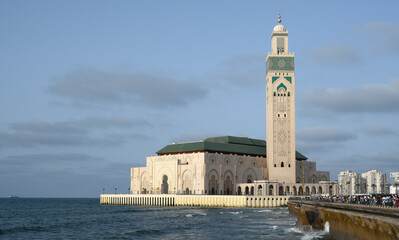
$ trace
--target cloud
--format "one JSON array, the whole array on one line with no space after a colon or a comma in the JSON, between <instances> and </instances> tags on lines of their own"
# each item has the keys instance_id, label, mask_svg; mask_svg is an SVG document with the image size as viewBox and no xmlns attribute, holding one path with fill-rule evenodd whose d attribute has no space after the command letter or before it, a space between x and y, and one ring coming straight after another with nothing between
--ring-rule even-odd
<instances>
[{"instance_id":1,"label":"cloud","mask_svg":"<svg viewBox=\"0 0 399 240\"><path fill-rule=\"evenodd\" d=\"M180 143L185 142L189 142L205 140L207 138L217 136L222 136L222 134L213 134L201 133L195 134L196 133L192 134L183 134L173 138L169 141L174 142Z\"/></svg>"},{"instance_id":2,"label":"cloud","mask_svg":"<svg viewBox=\"0 0 399 240\"><path fill-rule=\"evenodd\" d=\"M158 108L177 106L183 106L195 100L204 98L207 93L207 89L197 84L193 81L185 81L151 73L139 73L127 74L106 72L93 68L81 68L56 78L48 90L53 94L63 98L75 104L112 104L116 103L121 104L132 104L143 105Z\"/></svg>"},{"instance_id":3,"label":"cloud","mask_svg":"<svg viewBox=\"0 0 399 240\"><path fill-rule=\"evenodd\" d=\"M390 23L380 22L373 22L371 23L356 27L355 30L365 36L368 42L368 47L371 52L375 54L395 54L399 53L399 25Z\"/></svg>"},{"instance_id":4,"label":"cloud","mask_svg":"<svg viewBox=\"0 0 399 240\"><path fill-rule=\"evenodd\" d=\"M131 139L150 139L147 135L130 130L134 127L150 126L149 122L143 119L112 118L90 117L80 120L59 121L51 123L38 120L32 121L12 123L9 131L0 132L0 148L5 147L25 147L48 146L90 146L94 145L101 146L119 146ZM104 128L121 129L125 130L121 133L117 132L103 133Z\"/></svg>"},{"instance_id":5,"label":"cloud","mask_svg":"<svg viewBox=\"0 0 399 240\"><path fill-rule=\"evenodd\" d=\"M362 62L361 57L356 48L347 45L340 42L334 42L314 49L309 52L309 56L316 62L327 66L333 65L340 66L358 64Z\"/></svg>"},{"instance_id":6,"label":"cloud","mask_svg":"<svg viewBox=\"0 0 399 240\"><path fill-rule=\"evenodd\" d=\"M357 138L356 134L349 132L345 130L331 127L317 126L318 127L314 127L302 128L296 131L297 139L301 141L312 142L318 142L316 143L325 142L341 142Z\"/></svg>"},{"instance_id":7,"label":"cloud","mask_svg":"<svg viewBox=\"0 0 399 240\"><path fill-rule=\"evenodd\" d=\"M72 120L62 121L51 123L38 120L34 120L23 122L11 123L10 128L17 131L39 132L43 133L43 132L55 134L62 133L72 134L81 133L86 133L90 129L101 128L127 128L147 126L151 125L149 121L145 119L141 118L131 119L133 118L117 117L107 117L89 116L84 119L78 120Z\"/></svg>"},{"instance_id":8,"label":"cloud","mask_svg":"<svg viewBox=\"0 0 399 240\"><path fill-rule=\"evenodd\" d=\"M362 132L366 134L375 136L384 135L392 135L397 133L398 132L389 127L380 125L378 124L373 124L375 125L371 125L365 126L360 129L361 131Z\"/></svg>"},{"instance_id":9,"label":"cloud","mask_svg":"<svg viewBox=\"0 0 399 240\"><path fill-rule=\"evenodd\" d=\"M223 61L217 66L217 70L212 74L215 78L227 81L231 83L236 84L242 86L251 86L255 85L264 84L265 80L265 56L260 54L244 54L242 55L237 55Z\"/></svg>"},{"instance_id":10,"label":"cloud","mask_svg":"<svg viewBox=\"0 0 399 240\"><path fill-rule=\"evenodd\" d=\"M328 89L315 89L305 93L300 96L300 100L310 107L313 107L327 110L332 112L345 113L395 112L399 112L399 79L394 79L387 84L375 84L365 85L357 88L347 89L332 88Z\"/></svg>"},{"instance_id":11,"label":"cloud","mask_svg":"<svg viewBox=\"0 0 399 240\"><path fill-rule=\"evenodd\" d=\"M13 155L2 158L0 161L2 165L15 166L20 166L27 167L38 164L58 164L62 162L67 163L74 163L74 164L83 162L98 161L102 161L105 159L90 156L85 154L75 153L61 153L59 154L35 154L17 155Z\"/></svg>"},{"instance_id":12,"label":"cloud","mask_svg":"<svg viewBox=\"0 0 399 240\"><path fill-rule=\"evenodd\" d=\"M316 153L321 153L325 154L327 152L333 152L340 148L344 147L344 144L340 142L322 142L304 141L298 140L296 143L297 152L298 151L306 155L308 155Z\"/></svg>"}]
</instances>

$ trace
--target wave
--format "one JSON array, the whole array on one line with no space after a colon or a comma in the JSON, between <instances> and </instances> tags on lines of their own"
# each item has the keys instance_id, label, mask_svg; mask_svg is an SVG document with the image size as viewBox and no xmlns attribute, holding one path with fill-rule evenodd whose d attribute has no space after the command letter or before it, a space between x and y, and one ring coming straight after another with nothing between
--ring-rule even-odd
<instances>
[{"instance_id":1,"label":"wave","mask_svg":"<svg viewBox=\"0 0 399 240\"><path fill-rule=\"evenodd\" d=\"M292 232L302 234L304 235L301 238L301 240L321 239L327 234L329 233L329 224L330 223L326 222L325 228L323 231L319 230L316 230L312 228L311 227L309 231L305 231L296 227L292 227L285 230L285 232ZM272 227L276 230L275 226Z\"/></svg>"},{"instance_id":2,"label":"wave","mask_svg":"<svg viewBox=\"0 0 399 240\"><path fill-rule=\"evenodd\" d=\"M260 212L258 213L267 212L272 212L272 210L268 209L264 209L262 210L254 210L254 212Z\"/></svg>"},{"instance_id":3,"label":"wave","mask_svg":"<svg viewBox=\"0 0 399 240\"><path fill-rule=\"evenodd\" d=\"M154 229L140 229L142 230L137 230L133 233L136 235L141 235L139 236L147 235L160 234L161 232L160 230Z\"/></svg>"},{"instance_id":4,"label":"wave","mask_svg":"<svg viewBox=\"0 0 399 240\"><path fill-rule=\"evenodd\" d=\"M0 235L4 235L12 233L25 232L42 232L47 230L43 227L39 226L24 226L22 227L17 227L6 229L0 229Z\"/></svg>"},{"instance_id":5,"label":"wave","mask_svg":"<svg viewBox=\"0 0 399 240\"><path fill-rule=\"evenodd\" d=\"M228 212L234 215L238 215L243 213L243 211L239 211L235 212Z\"/></svg>"}]
</instances>

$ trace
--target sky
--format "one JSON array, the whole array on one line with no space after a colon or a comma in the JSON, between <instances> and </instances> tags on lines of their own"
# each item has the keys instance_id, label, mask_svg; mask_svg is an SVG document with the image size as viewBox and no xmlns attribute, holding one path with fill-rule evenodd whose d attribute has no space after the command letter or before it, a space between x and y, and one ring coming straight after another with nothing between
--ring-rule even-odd
<instances>
[{"instance_id":1,"label":"sky","mask_svg":"<svg viewBox=\"0 0 399 240\"><path fill-rule=\"evenodd\" d=\"M132 1L36 1L0 0L0 198L14 194L23 197L98 197L102 193L127 193L130 182L130 168L145 166L147 158L171 142L186 142L224 135L266 139L265 57L270 50L270 38L280 10L283 24L289 32L289 51L295 53L296 98L296 145L298 151L317 163L318 170L329 171L333 181L341 171L351 170L360 173L375 169L387 174L399 170L399 32L398 1Z\"/></svg>"}]
</instances>

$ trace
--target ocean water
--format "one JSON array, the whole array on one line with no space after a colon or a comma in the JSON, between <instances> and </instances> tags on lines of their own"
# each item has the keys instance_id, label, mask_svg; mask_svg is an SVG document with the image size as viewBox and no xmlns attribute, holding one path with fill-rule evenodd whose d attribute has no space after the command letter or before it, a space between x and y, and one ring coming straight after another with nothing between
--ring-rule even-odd
<instances>
[{"instance_id":1,"label":"ocean water","mask_svg":"<svg viewBox=\"0 0 399 240\"><path fill-rule=\"evenodd\" d=\"M256 208L206 208L172 207L120 206L99 205L99 199L34 199L22 198L20 199L0 199L0 239L333 239L327 231L312 230L303 232L300 227L296 227L296 217L289 215L287 208L270 208L264 209Z\"/></svg>"}]
</instances>

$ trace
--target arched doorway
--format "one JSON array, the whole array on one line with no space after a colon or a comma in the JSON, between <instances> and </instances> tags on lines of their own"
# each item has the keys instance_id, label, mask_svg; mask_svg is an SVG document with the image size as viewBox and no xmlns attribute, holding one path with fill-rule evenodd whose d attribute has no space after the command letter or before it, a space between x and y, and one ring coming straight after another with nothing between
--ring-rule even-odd
<instances>
[{"instance_id":1,"label":"arched doorway","mask_svg":"<svg viewBox=\"0 0 399 240\"><path fill-rule=\"evenodd\" d=\"M308 186L306 186L305 189L305 195L310 195L310 190Z\"/></svg>"},{"instance_id":2,"label":"arched doorway","mask_svg":"<svg viewBox=\"0 0 399 240\"><path fill-rule=\"evenodd\" d=\"M209 182L209 193L212 195L214 195L218 193L218 184L216 178L216 176L215 175L211 175Z\"/></svg>"},{"instance_id":3,"label":"arched doorway","mask_svg":"<svg viewBox=\"0 0 399 240\"><path fill-rule=\"evenodd\" d=\"M314 194L316 194L316 187L314 186L313 185L311 193Z\"/></svg>"},{"instance_id":4,"label":"arched doorway","mask_svg":"<svg viewBox=\"0 0 399 240\"><path fill-rule=\"evenodd\" d=\"M293 186L293 195L297 195L297 190L296 186Z\"/></svg>"},{"instance_id":5,"label":"arched doorway","mask_svg":"<svg viewBox=\"0 0 399 240\"><path fill-rule=\"evenodd\" d=\"M162 179L161 190L161 194L168 194L168 178L165 174Z\"/></svg>"},{"instance_id":6,"label":"arched doorway","mask_svg":"<svg viewBox=\"0 0 399 240\"><path fill-rule=\"evenodd\" d=\"M273 192L273 185L270 185L269 188L269 195L274 195Z\"/></svg>"},{"instance_id":7,"label":"arched doorway","mask_svg":"<svg viewBox=\"0 0 399 240\"><path fill-rule=\"evenodd\" d=\"M258 195L263 195L262 186L263 185L259 185L258 188Z\"/></svg>"},{"instance_id":8,"label":"arched doorway","mask_svg":"<svg viewBox=\"0 0 399 240\"><path fill-rule=\"evenodd\" d=\"M303 193L303 189L301 185L299 188L299 195L301 195L302 197Z\"/></svg>"},{"instance_id":9,"label":"arched doorway","mask_svg":"<svg viewBox=\"0 0 399 240\"><path fill-rule=\"evenodd\" d=\"M251 195L254 195L254 187L252 185L251 190Z\"/></svg>"},{"instance_id":10,"label":"arched doorway","mask_svg":"<svg viewBox=\"0 0 399 240\"><path fill-rule=\"evenodd\" d=\"M318 194L322 194L323 192L322 191L322 187L320 185L318 189Z\"/></svg>"},{"instance_id":11,"label":"arched doorway","mask_svg":"<svg viewBox=\"0 0 399 240\"><path fill-rule=\"evenodd\" d=\"M333 186L331 186L333 185L329 186L329 195L332 196L333 194Z\"/></svg>"},{"instance_id":12,"label":"arched doorway","mask_svg":"<svg viewBox=\"0 0 399 240\"><path fill-rule=\"evenodd\" d=\"M242 193L241 187L238 187L238 195L241 195Z\"/></svg>"},{"instance_id":13,"label":"arched doorway","mask_svg":"<svg viewBox=\"0 0 399 240\"><path fill-rule=\"evenodd\" d=\"M190 171L186 170L183 174L183 190L184 194L191 194L193 189L193 183L192 179L193 174Z\"/></svg>"},{"instance_id":14,"label":"arched doorway","mask_svg":"<svg viewBox=\"0 0 399 240\"><path fill-rule=\"evenodd\" d=\"M284 195L284 189L281 185L279 188L279 195Z\"/></svg>"},{"instance_id":15,"label":"arched doorway","mask_svg":"<svg viewBox=\"0 0 399 240\"><path fill-rule=\"evenodd\" d=\"M289 195L290 193L290 187L288 186L286 186L286 190L285 195Z\"/></svg>"},{"instance_id":16,"label":"arched doorway","mask_svg":"<svg viewBox=\"0 0 399 240\"><path fill-rule=\"evenodd\" d=\"M249 195L249 188L248 185L245 189L245 195Z\"/></svg>"},{"instance_id":17,"label":"arched doorway","mask_svg":"<svg viewBox=\"0 0 399 240\"><path fill-rule=\"evenodd\" d=\"M225 174L227 175L224 182L224 193L225 195L229 195L232 194L233 185L232 180L230 176L230 175Z\"/></svg>"},{"instance_id":18,"label":"arched doorway","mask_svg":"<svg viewBox=\"0 0 399 240\"><path fill-rule=\"evenodd\" d=\"M247 181L247 183L252 183L252 177L253 176L249 175Z\"/></svg>"}]
</instances>

